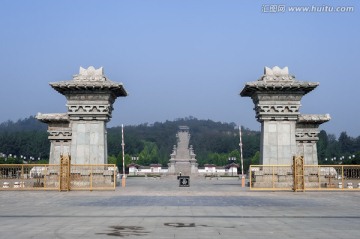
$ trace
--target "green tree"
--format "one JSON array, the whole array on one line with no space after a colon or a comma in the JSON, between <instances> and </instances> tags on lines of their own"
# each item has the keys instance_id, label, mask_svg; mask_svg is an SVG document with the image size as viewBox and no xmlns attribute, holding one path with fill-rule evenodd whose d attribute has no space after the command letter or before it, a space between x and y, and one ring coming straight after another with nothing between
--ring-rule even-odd
<instances>
[{"instance_id":1,"label":"green tree","mask_svg":"<svg viewBox=\"0 0 360 239\"><path fill-rule=\"evenodd\" d=\"M328 150L328 146L329 142L327 132L323 130L321 130L318 136L319 138L318 142L317 143L317 148L319 164L326 163L325 158L331 157L330 156L327 151Z\"/></svg>"},{"instance_id":2,"label":"green tree","mask_svg":"<svg viewBox=\"0 0 360 239\"><path fill-rule=\"evenodd\" d=\"M353 144L355 141L354 139L348 136L346 132L342 132L339 137L338 141L339 143L340 153L343 154L349 153L353 152Z\"/></svg>"},{"instance_id":3,"label":"green tree","mask_svg":"<svg viewBox=\"0 0 360 239\"><path fill-rule=\"evenodd\" d=\"M158 149L157 145L153 142L144 141L144 149L140 152L139 157L139 164L147 165L157 163L159 163Z\"/></svg>"},{"instance_id":4,"label":"green tree","mask_svg":"<svg viewBox=\"0 0 360 239\"><path fill-rule=\"evenodd\" d=\"M254 165L259 165L260 163L260 153L258 150L253 157L251 159L251 164Z\"/></svg>"},{"instance_id":5,"label":"green tree","mask_svg":"<svg viewBox=\"0 0 360 239\"><path fill-rule=\"evenodd\" d=\"M117 166L118 161L117 163L117 158L113 155L112 155L108 157L108 164L116 164Z\"/></svg>"}]
</instances>

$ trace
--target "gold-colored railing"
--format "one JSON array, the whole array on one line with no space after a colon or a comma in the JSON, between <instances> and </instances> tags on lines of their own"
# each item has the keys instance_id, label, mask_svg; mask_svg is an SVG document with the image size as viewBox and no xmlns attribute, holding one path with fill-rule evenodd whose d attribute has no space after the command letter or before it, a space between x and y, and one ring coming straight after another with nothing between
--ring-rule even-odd
<instances>
[{"instance_id":1,"label":"gold-colored railing","mask_svg":"<svg viewBox=\"0 0 360 239\"><path fill-rule=\"evenodd\" d=\"M360 190L360 165L304 165L303 177L304 185L304 190ZM294 174L292 165L250 165L250 189L255 190L294 190Z\"/></svg>"},{"instance_id":2,"label":"gold-colored railing","mask_svg":"<svg viewBox=\"0 0 360 239\"><path fill-rule=\"evenodd\" d=\"M70 189L73 190L115 190L116 185L116 181L117 171L112 169L116 169L115 165L71 165L70 178Z\"/></svg>"},{"instance_id":3,"label":"gold-colored railing","mask_svg":"<svg viewBox=\"0 0 360 239\"><path fill-rule=\"evenodd\" d=\"M61 165L41 164L0 164L0 190L65 190L63 189L72 190L115 190L117 170L115 164L91 165L71 165L69 174L62 174ZM61 187L63 180L68 180L64 183L69 183L68 188L64 187Z\"/></svg>"},{"instance_id":4,"label":"gold-colored railing","mask_svg":"<svg viewBox=\"0 0 360 239\"><path fill-rule=\"evenodd\" d=\"M292 190L293 186L293 173L291 165L250 165L250 176L249 174L250 181L250 189L263 190Z\"/></svg>"}]
</instances>

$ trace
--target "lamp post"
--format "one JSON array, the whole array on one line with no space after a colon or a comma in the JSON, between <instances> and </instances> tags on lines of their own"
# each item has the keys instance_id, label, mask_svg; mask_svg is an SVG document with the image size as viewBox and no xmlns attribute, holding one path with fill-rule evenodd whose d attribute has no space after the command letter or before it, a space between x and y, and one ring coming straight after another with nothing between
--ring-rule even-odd
<instances>
[{"instance_id":1,"label":"lamp post","mask_svg":"<svg viewBox=\"0 0 360 239\"><path fill-rule=\"evenodd\" d=\"M125 171L125 164L124 149L125 145L124 140L123 123L122 125L122 145L121 143L122 147L122 158L123 168L122 183L122 187L125 187L126 186Z\"/></svg>"},{"instance_id":2,"label":"lamp post","mask_svg":"<svg viewBox=\"0 0 360 239\"><path fill-rule=\"evenodd\" d=\"M245 187L245 179L243 165L244 164L243 161L243 156L242 143L242 139L241 126L239 126L239 136L240 142L239 140L240 152L241 165L242 181L242 187Z\"/></svg>"}]
</instances>

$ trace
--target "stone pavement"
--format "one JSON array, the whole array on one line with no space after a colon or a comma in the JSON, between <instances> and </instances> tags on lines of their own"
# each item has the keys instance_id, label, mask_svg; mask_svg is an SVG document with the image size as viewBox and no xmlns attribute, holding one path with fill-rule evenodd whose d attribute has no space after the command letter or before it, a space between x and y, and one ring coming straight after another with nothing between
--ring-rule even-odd
<instances>
[{"instance_id":1,"label":"stone pavement","mask_svg":"<svg viewBox=\"0 0 360 239\"><path fill-rule=\"evenodd\" d=\"M178 187L178 182L175 178L161 179L129 178L125 189L120 187L113 191L73 191L69 192L37 191L0 191L0 238L136 238L140 239L151 238L284 238L360 238L360 191L347 192L256 192L240 186L240 181L232 179L218 180L191 179L191 187Z\"/></svg>"}]
</instances>

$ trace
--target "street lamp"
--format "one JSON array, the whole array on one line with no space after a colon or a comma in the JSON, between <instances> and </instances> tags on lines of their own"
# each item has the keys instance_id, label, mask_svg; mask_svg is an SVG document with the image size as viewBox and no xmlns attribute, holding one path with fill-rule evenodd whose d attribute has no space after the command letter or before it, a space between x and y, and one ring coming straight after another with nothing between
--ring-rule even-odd
<instances>
[{"instance_id":1,"label":"street lamp","mask_svg":"<svg viewBox=\"0 0 360 239\"><path fill-rule=\"evenodd\" d=\"M351 155L350 154L349 159L355 158L355 155Z\"/></svg>"},{"instance_id":2,"label":"street lamp","mask_svg":"<svg viewBox=\"0 0 360 239\"><path fill-rule=\"evenodd\" d=\"M130 160L134 161L138 161L139 159L139 157L134 156L130 158L132 159Z\"/></svg>"}]
</instances>

